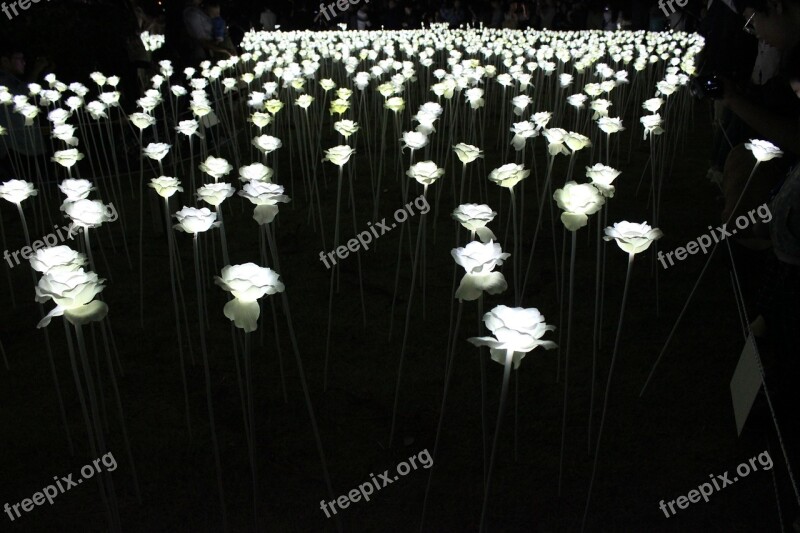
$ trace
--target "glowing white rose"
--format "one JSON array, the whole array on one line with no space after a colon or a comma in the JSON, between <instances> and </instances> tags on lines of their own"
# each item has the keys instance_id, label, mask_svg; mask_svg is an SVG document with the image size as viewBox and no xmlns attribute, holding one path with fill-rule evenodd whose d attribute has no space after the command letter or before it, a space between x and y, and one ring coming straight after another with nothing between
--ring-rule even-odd
<instances>
[{"instance_id":1,"label":"glowing white rose","mask_svg":"<svg viewBox=\"0 0 800 533\"><path fill-rule=\"evenodd\" d=\"M38 191L34 187L33 183L22 180L12 179L0 184L0 197L12 203L19 204L29 197L38 195Z\"/></svg>"},{"instance_id":2,"label":"glowing white rose","mask_svg":"<svg viewBox=\"0 0 800 533\"><path fill-rule=\"evenodd\" d=\"M180 133L188 137L189 136L196 134L199 128L199 123L193 119L188 120L184 120L179 122L175 129Z\"/></svg>"},{"instance_id":3,"label":"glowing white rose","mask_svg":"<svg viewBox=\"0 0 800 533\"><path fill-rule=\"evenodd\" d=\"M622 124L622 120L619 118L611 118L607 117L601 117L598 121L598 127L604 132L608 134L616 133L625 130L625 128Z\"/></svg>"},{"instance_id":4,"label":"glowing white rose","mask_svg":"<svg viewBox=\"0 0 800 533\"><path fill-rule=\"evenodd\" d=\"M779 158L783 156L783 151L768 141L751 139L749 143L745 143L745 148L751 151L753 155L759 163L769 161L775 158Z\"/></svg>"},{"instance_id":5,"label":"glowing white rose","mask_svg":"<svg viewBox=\"0 0 800 533\"><path fill-rule=\"evenodd\" d=\"M79 226L83 228L94 228L98 227L104 223L115 220L115 212L112 204L107 205L99 200L81 199L73 202L69 200L62 205L66 215L72 220L74 226Z\"/></svg>"},{"instance_id":6,"label":"glowing white rose","mask_svg":"<svg viewBox=\"0 0 800 533\"><path fill-rule=\"evenodd\" d=\"M462 204L453 211L452 217L460 223L466 229L477 234L481 241L484 242L495 239L494 233L485 226L494 219L497 214L488 205L482 204Z\"/></svg>"},{"instance_id":7,"label":"glowing white rose","mask_svg":"<svg viewBox=\"0 0 800 533\"><path fill-rule=\"evenodd\" d=\"M77 146L79 142L77 138L74 135L76 128L69 124L59 124L54 127L52 131L52 137L60 140L64 142L69 146Z\"/></svg>"},{"instance_id":8,"label":"glowing white rose","mask_svg":"<svg viewBox=\"0 0 800 533\"><path fill-rule=\"evenodd\" d=\"M644 128L644 134L643 139L647 139L649 134L658 135L664 133L664 129L660 126L664 123L659 113L643 116L639 119Z\"/></svg>"},{"instance_id":9,"label":"glowing white rose","mask_svg":"<svg viewBox=\"0 0 800 533\"><path fill-rule=\"evenodd\" d=\"M199 165L199 169L212 177L215 181L229 173L234 168L223 158L219 158L212 156L208 156L206 160Z\"/></svg>"},{"instance_id":10,"label":"glowing white rose","mask_svg":"<svg viewBox=\"0 0 800 533\"><path fill-rule=\"evenodd\" d=\"M556 200L558 207L564 211L561 215L561 220L565 227L570 231L576 231L588 224L588 215L594 214L601 209L605 202L604 196L600 194L599 190L591 184L579 184L573 181L568 181L562 189L557 189L552 196Z\"/></svg>"},{"instance_id":11,"label":"glowing white rose","mask_svg":"<svg viewBox=\"0 0 800 533\"><path fill-rule=\"evenodd\" d=\"M74 272L80 269L87 264L87 259L84 254L74 250L68 246L62 245L60 246L50 246L36 250L30 258L31 267L36 271L44 274L50 272L54 273L61 272Z\"/></svg>"},{"instance_id":12,"label":"glowing white rose","mask_svg":"<svg viewBox=\"0 0 800 533\"><path fill-rule=\"evenodd\" d=\"M658 112L662 106L664 102L663 98L659 98L655 97L657 98L652 98L645 101L642 105L643 108L652 113Z\"/></svg>"},{"instance_id":13,"label":"glowing white rose","mask_svg":"<svg viewBox=\"0 0 800 533\"><path fill-rule=\"evenodd\" d=\"M177 192L183 192L183 190L178 179L174 177L160 176L160 177L151 179L148 186L155 189L156 193L163 198L168 198L172 196Z\"/></svg>"},{"instance_id":14,"label":"glowing white rose","mask_svg":"<svg viewBox=\"0 0 800 533\"><path fill-rule=\"evenodd\" d=\"M149 115L150 114L135 112L137 113L132 113L129 117L132 123L138 128L142 130L155 124L156 120L153 116Z\"/></svg>"},{"instance_id":15,"label":"glowing white rose","mask_svg":"<svg viewBox=\"0 0 800 533\"><path fill-rule=\"evenodd\" d=\"M107 313L107 305L101 302L90 303L103 289L105 280L99 278L95 272L86 272L81 268L75 271L57 271L45 273L39 281L36 287L36 301L42 303L52 299L57 305L37 324L37 328L46 327L50 322L52 317L66 315L69 320L74 323L83 323L102 319Z\"/></svg>"},{"instance_id":16,"label":"glowing white rose","mask_svg":"<svg viewBox=\"0 0 800 533\"><path fill-rule=\"evenodd\" d=\"M406 173L406 175L423 185L431 185L445 173L444 169L440 169L433 161L422 161L411 166Z\"/></svg>"},{"instance_id":17,"label":"glowing white rose","mask_svg":"<svg viewBox=\"0 0 800 533\"><path fill-rule=\"evenodd\" d=\"M403 133L401 141L403 144L403 149L408 148L415 150L421 149L427 145L429 141L428 136L420 132L416 131L408 131Z\"/></svg>"},{"instance_id":18,"label":"glowing white rose","mask_svg":"<svg viewBox=\"0 0 800 533\"><path fill-rule=\"evenodd\" d=\"M489 346L492 360L504 365L508 352L512 352L511 356L514 369L518 368L521 361L527 353L540 346L548 350L558 347L553 341L541 340L546 331L555 331L555 326L545 324L545 317L535 308L511 308L501 304L484 315L483 319L486 326L495 337L473 337L466 340L477 346Z\"/></svg>"},{"instance_id":19,"label":"glowing white rose","mask_svg":"<svg viewBox=\"0 0 800 533\"><path fill-rule=\"evenodd\" d=\"M609 241L613 239L622 250L630 254L636 254L647 250L654 241L662 237L663 233L657 228L652 228L646 223L634 223L623 221L614 224L613 227L608 227L604 229L605 233L604 240Z\"/></svg>"},{"instance_id":20,"label":"glowing white rose","mask_svg":"<svg viewBox=\"0 0 800 533\"><path fill-rule=\"evenodd\" d=\"M198 188L196 195L198 199L203 201L213 206L218 206L226 199L234 195L235 190L229 183L214 183L204 185Z\"/></svg>"},{"instance_id":21,"label":"glowing white rose","mask_svg":"<svg viewBox=\"0 0 800 533\"><path fill-rule=\"evenodd\" d=\"M564 142L574 153L584 148L592 145L592 144L589 138L581 134L574 132L568 132L564 137Z\"/></svg>"},{"instance_id":22,"label":"glowing white rose","mask_svg":"<svg viewBox=\"0 0 800 533\"><path fill-rule=\"evenodd\" d=\"M578 109L583 108L585 103L588 99L587 95L581 94L575 94L567 97L566 100L568 104Z\"/></svg>"},{"instance_id":23,"label":"glowing white rose","mask_svg":"<svg viewBox=\"0 0 800 533\"><path fill-rule=\"evenodd\" d=\"M56 151L51 159L53 161L67 168L71 168L78 161L83 159L84 155L74 148L65 150Z\"/></svg>"},{"instance_id":24,"label":"glowing white rose","mask_svg":"<svg viewBox=\"0 0 800 533\"><path fill-rule=\"evenodd\" d=\"M525 146L526 140L539 134L532 123L527 121L514 123L510 131L514 133L514 137L512 138L511 143L514 147L516 151L521 151Z\"/></svg>"},{"instance_id":25,"label":"glowing white rose","mask_svg":"<svg viewBox=\"0 0 800 533\"><path fill-rule=\"evenodd\" d=\"M170 149L171 145L164 143L150 143L142 150L142 154L153 160L160 161L166 156Z\"/></svg>"},{"instance_id":26,"label":"glowing white rose","mask_svg":"<svg viewBox=\"0 0 800 533\"><path fill-rule=\"evenodd\" d=\"M252 181L244 185L243 190L239 192L239 195L247 199L256 206L253 217L256 222L260 224L267 224L273 221L279 210L277 204L290 202L290 198L284 194L284 187L277 184L259 181Z\"/></svg>"},{"instance_id":27,"label":"glowing white rose","mask_svg":"<svg viewBox=\"0 0 800 533\"><path fill-rule=\"evenodd\" d=\"M328 161L341 167L348 162L350 158L355 152L355 150L349 146L345 145L339 145L325 150L325 156L323 160Z\"/></svg>"},{"instance_id":28,"label":"glowing white rose","mask_svg":"<svg viewBox=\"0 0 800 533\"><path fill-rule=\"evenodd\" d=\"M517 164L509 163L493 170L489 175L488 179L502 187L511 188L523 179L527 178L530 174L530 170L525 170L523 164Z\"/></svg>"},{"instance_id":29,"label":"glowing white rose","mask_svg":"<svg viewBox=\"0 0 800 533\"><path fill-rule=\"evenodd\" d=\"M548 151L551 156L554 156L560 154L565 155L569 155L570 153L565 144L565 140L568 133L566 130L559 128L551 128L543 130L543 134L548 141Z\"/></svg>"},{"instance_id":30,"label":"glowing white rose","mask_svg":"<svg viewBox=\"0 0 800 533\"><path fill-rule=\"evenodd\" d=\"M221 224L217 219L217 213L211 211L205 207L198 209L190 207L184 207L173 215L178 222L173 226L176 230L188 233L195 234L201 233L206 231L213 227L217 227Z\"/></svg>"},{"instance_id":31,"label":"glowing white rose","mask_svg":"<svg viewBox=\"0 0 800 533\"><path fill-rule=\"evenodd\" d=\"M251 332L257 330L257 322L260 315L260 308L257 300L265 296L285 291L285 286L279 279L279 275L270 269L257 266L253 262L238 265L227 266L222 269L220 276L215 276L215 283L233 295L234 299L228 302L224 307L224 315L229 319L234 322L235 326L242 329L246 332Z\"/></svg>"},{"instance_id":32,"label":"glowing white rose","mask_svg":"<svg viewBox=\"0 0 800 533\"><path fill-rule=\"evenodd\" d=\"M270 182L274 173L271 168L260 163L255 163L253 164L240 167L239 171L240 181L246 182L256 180L254 181Z\"/></svg>"},{"instance_id":33,"label":"glowing white rose","mask_svg":"<svg viewBox=\"0 0 800 533\"><path fill-rule=\"evenodd\" d=\"M260 150L265 155L270 153L283 146L281 140L276 137L271 136L267 135L261 135L253 139L252 144Z\"/></svg>"},{"instance_id":34,"label":"glowing white rose","mask_svg":"<svg viewBox=\"0 0 800 533\"><path fill-rule=\"evenodd\" d=\"M470 242L466 247L453 249L451 253L456 263L463 267L466 271L455 294L456 298L466 301L477 300L485 292L492 295L504 292L507 288L507 283L502 273L493 271L494 267L502 265L504 260L511 256L507 253L503 253L500 244L490 241L485 244L477 241Z\"/></svg>"},{"instance_id":35,"label":"glowing white rose","mask_svg":"<svg viewBox=\"0 0 800 533\"><path fill-rule=\"evenodd\" d=\"M611 183L621 174L621 172L611 167L598 163L591 167L586 167L586 175L605 198L612 198L616 189Z\"/></svg>"},{"instance_id":36,"label":"glowing white rose","mask_svg":"<svg viewBox=\"0 0 800 533\"><path fill-rule=\"evenodd\" d=\"M346 138L348 138L359 130L359 127L357 123L348 119L344 119L346 120L341 120L334 123L334 129Z\"/></svg>"},{"instance_id":37,"label":"glowing white rose","mask_svg":"<svg viewBox=\"0 0 800 533\"><path fill-rule=\"evenodd\" d=\"M475 146L463 143L458 144L453 146L453 149L460 161L465 165L474 161L478 158L483 156L482 150Z\"/></svg>"},{"instance_id":38,"label":"glowing white rose","mask_svg":"<svg viewBox=\"0 0 800 533\"><path fill-rule=\"evenodd\" d=\"M74 179L70 178L62 181L59 187L60 191L66 196L66 201L71 202L87 198L89 195L95 188L89 180L83 179Z\"/></svg>"}]
</instances>

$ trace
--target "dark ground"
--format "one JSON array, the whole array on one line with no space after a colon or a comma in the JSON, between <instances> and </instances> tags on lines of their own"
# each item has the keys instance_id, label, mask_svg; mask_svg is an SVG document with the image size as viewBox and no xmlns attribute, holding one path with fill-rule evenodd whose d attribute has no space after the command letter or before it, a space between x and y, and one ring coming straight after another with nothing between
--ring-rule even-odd
<instances>
[{"instance_id":1,"label":"dark ground","mask_svg":"<svg viewBox=\"0 0 800 533\"><path fill-rule=\"evenodd\" d=\"M737 439L729 385L743 343L729 275L723 262L714 261L644 399L637 396L706 258L694 256L660 274L660 311L658 315L650 255L642 254L635 263L587 531L779 531L772 472L759 471L668 519L658 508L659 500L672 500L767 449L765 433L752 431ZM357 261L352 256L342 261L341 289L335 297L329 389L322 392L329 274L319 261L320 239L309 227L299 178L294 192L283 177L293 203L282 206L276 230L288 298L336 497L427 448L432 453L443 383L452 272L451 159L446 177L431 188L444 187L439 213L429 212L426 319L422 320L420 292L415 295L394 447L387 446L410 276L409 257L405 253L392 339L388 338L399 230L381 238L376 247L360 253L368 320L366 330L361 324ZM198 349L190 236L178 233L196 364L187 369L194 438L187 436L168 276L166 241L145 224L145 329L139 327L136 223L128 222L127 241L135 267L130 270L114 225L115 253L102 233L108 268L97 253L99 274L109 280L104 293L126 375L118 380L143 500L137 503L111 388L105 380L111 450L120 467L113 473L124 532L221 531L201 358ZM493 531L579 531L592 467L587 449L594 283L594 225L580 231L562 498L557 495L564 379L556 383L557 352L537 350L525 358L518 372L518 408L512 386L503 424L491 495L489 522ZM0 369L0 502L16 503L94 459L86 449L86 436L58 317L49 330L77 453L70 457L40 334L26 265L12 270L18 307L9 306L7 283L1 283L3 339L12 370ZM280 339L288 402L284 403L270 310L265 304L259 331L253 334L260 514L264 531L336 531L318 504L328 496L282 312ZM489 356L464 340L477 334L475 303L466 303L457 345L454 374L430 498L426 530L441 532L476 531L482 503L479 356ZM227 296L212 283L207 290L211 328L207 336L230 531L254 531L250 471L228 321L221 312ZM718 224L718 189L704 178L711 139L707 107L698 105L664 185L660 249L673 250ZM340 512L344 532L417 531L428 470L414 470L397 482ZM12 524L3 515L0 530L13 532L104 531L107 526L97 486L92 482L58 497L53 505L37 507ZM625 120L629 130L622 134L622 165L608 222L649 220L646 180L638 198L634 194L648 156L647 144L637 144L625 164L629 133L641 138L640 126ZM596 429L620 308L627 256L608 242L603 349L599 356L594 425ZM555 295L549 221L539 242L533 281L524 301L561 329ZM258 261L257 229L248 204L236 197L227 201L226 224L232 263ZM372 218L365 160L356 155L359 232ZM502 376L502 366L488 362L488 421L493 430ZM325 221L335 220L335 170L326 162ZM380 209L383 217L401 206L398 183L389 176ZM11 205L4 203L2 211L9 240L21 244L19 221ZM508 196L503 194L502 214L490 225L507 251L512 252L512 236L504 237ZM533 229L535 191L530 177L526 191L525 230ZM489 134L486 171L473 169L475 180L502 163ZM507 294L486 298L484 310L514 302L510 287ZM350 216L343 210L342 239L353 237ZM490 183L490 206L499 211L499 188ZM567 161L556 164L555 183L563 183ZM139 200L128 198L125 208L131 221ZM279 176L288 176L285 140ZM576 161L578 181L588 161L585 154ZM523 250L526 262L532 233L525 231ZM783 468L777 449L771 451L777 472ZM542 140L538 140L540 175L543 179ZM501 269L511 283L511 263ZM416 219L404 228L416 232ZM338 143L332 135L323 148Z\"/></svg>"}]
</instances>

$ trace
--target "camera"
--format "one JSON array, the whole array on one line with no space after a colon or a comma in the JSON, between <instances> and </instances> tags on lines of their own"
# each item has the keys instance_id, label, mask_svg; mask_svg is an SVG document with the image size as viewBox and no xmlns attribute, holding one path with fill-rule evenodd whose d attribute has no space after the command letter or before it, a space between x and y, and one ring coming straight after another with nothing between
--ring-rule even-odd
<instances>
[{"instance_id":1,"label":"camera","mask_svg":"<svg viewBox=\"0 0 800 533\"><path fill-rule=\"evenodd\" d=\"M716 100L722 98L724 93L724 86L721 80L717 74L708 74L698 76L692 79L690 83L690 89L692 94L696 99L701 100L708 98Z\"/></svg>"}]
</instances>

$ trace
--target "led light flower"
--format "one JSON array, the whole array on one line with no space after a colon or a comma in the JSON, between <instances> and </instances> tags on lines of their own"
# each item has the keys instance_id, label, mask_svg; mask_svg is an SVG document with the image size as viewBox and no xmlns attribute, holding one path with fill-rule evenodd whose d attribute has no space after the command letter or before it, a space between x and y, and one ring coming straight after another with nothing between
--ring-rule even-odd
<instances>
[{"instance_id":1,"label":"led light flower","mask_svg":"<svg viewBox=\"0 0 800 533\"><path fill-rule=\"evenodd\" d=\"M290 202L290 198L284 194L284 187L277 184L259 181L252 181L244 185L243 190L237 194L247 199L256 206L254 210L253 218L261 225L271 223L279 210L277 204Z\"/></svg>"},{"instance_id":2,"label":"led light flower","mask_svg":"<svg viewBox=\"0 0 800 533\"><path fill-rule=\"evenodd\" d=\"M517 164L509 163L493 170L489 175L488 179L502 187L511 188L523 179L527 178L530 174L530 170L525 170L523 164Z\"/></svg>"},{"instance_id":3,"label":"led light flower","mask_svg":"<svg viewBox=\"0 0 800 533\"><path fill-rule=\"evenodd\" d=\"M516 151L520 151L525 147L526 139L538 135L537 131L532 123L527 121L521 121L523 122L514 123L510 131L514 133L514 137L512 138L511 143L514 147Z\"/></svg>"},{"instance_id":4,"label":"led light flower","mask_svg":"<svg viewBox=\"0 0 800 533\"><path fill-rule=\"evenodd\" d=\"M255 163L253 164L240 167L239 171L240 181L246 182L256 180L254 181L270 182L274 173L271 168L260 163Z\"/></svg>"},{"instance_id":5,"label":"led light flower","mask_svg":"<svg viewBox=\"0 0 800 533\"><path fill-rule=\"evenodd\" d=\"M532 101L530 97L526 95L518 95L512 99L513 111L515 115L520 116L523 114L524 110Z\"/></svg>"},{"instance_id":6,"label":"led light flower","mask_svg":"<svg viewBox=\"0 0 800 533\"><path fill-rule=\"evenodd\" d=\"M574 153L586 147L590 147L592 144L589 138L581 134L574 132L568 132L564 137L564 142Z\"/></svg>"},{"instance_id":7,"label":"led light flower","mask_svg":"<svg viewBox=\"0 0 800 533\"><path fill-rule=\"evenodd\" d=\"M154 189L158 195L165 199L171 197L177 192L183 192L183 190L178 179L174 177L161 176L157 178L152 178L148 186Z\"/></svg>"},{"instance_id":8,"label":"led light flower","mask_svg":"<svg viewBox=\"0 0 800 533\"><path fill-rule=\"evenodd\" d=\"M313 96L307 94L299 95L295 101L295 104L303 109L308 109L308 108L314 100Z\"/></svg>"},{"instance_id":9,"label":"led light flower","mask_svg":"<svg viewBox=\"0 0 800 533\"><path fill-rule=\"evenodd\" d=\"M405 107L405 102L403 98L399 97L391 97L386 100L384 104L385 108L395 112L401 112Z\"/></svg>"},{"instance_id":10,"label":"led light flower","mask_svg":"<svg viewBox=\"0 0 800 533\"><path fill-rule=\"evenodd\" d=\"M56 151L51 159L53 161L63 166L68 169L75 165L76 162L83 159L84 155L74 148L65 150Z\"/></svg>"},{"instance_id":11,"label":"led light flower","mask_svg":"<svg viewBox=\"0 0 800 533\"><path fill-rule=\"evenodd\" d=\"M407 176L414 179L421 184L425 186L431 185L442 176L444 175L444 169L440 169L433 161L423 161L412 165L406 173Z\"/></svg>"},{"instance_id":12,"label":"led light flower","mask_svg":"<svg viewBox=\"0 0 800 533\"><path fill-rule=\"evenodd\" d=\"M633 223L626 221L614 223L613 227L605 227L605 233L604 240L609 241L613 239L622 250L630 254L637 254L648 249L654 240L660 239L663 235L662 231L657 228L651 228L646 222L642 223Z\"/></svg>"},{"instance_id":13,"label":"led light flower","mask_svg":"<svg viewBox=\"0 0 800 533\"><path fill-rule=\"evenodd\" d=\"M329 110L331 115L336 114L342 115L350 106L350 102L346 100L340 99L336 99L331 101Z\"/></svg>"},{"instance_id":14,"label":"led light flower","mask_svg":"<svg viewBox=\"0 0 800 533\"><path fill-rule=\"evenodd\" d=\"M639 119L644 128L644 134L643 139L646 140L649 134L656 135L662 134L665 130L660 126L664 123L659 113L643 116Z\"/></svg>"},{"instance_id":15,"label":"led light flower","mask_svg":"<svg viewBox=\"0 0 800 533\"><path fill-rule=\"evenodd\" d=\"M86 104L86 109L87 111L93 119L98 120L101 118L108 118L106 112L107 106L101 102L97 101L93 101Z\"/></svg>"},{"instance_id":16,"label":"led light flower","mask_svg":"<svg viewBox=\"0 0 800 533\"><path fill-rule=\"evenodd\" d=\"M470 105L471 109L479 109L485 105L485 100L483 99L484 91L483 89L476 87L468 89L465 93L466 100Z\"/></svg>"},{"instance_id":17,"label":"led light flower","mask_svg":"<svg viewBox=\"0 0 800 533\"><path fill-rule=\"evenodd\" d=\"M341 167L348 162L350 158L355 152L355 150L349 146L345 145L339 145L325 150L325 156L323 161L328 161Z\"/></svg>"},{"instance_id":18,"label":"led light flower","mask_svg":"<svg viewBox=\"0 0 800 533\"><path fill-rule=\"evenodd\" d=\"M132 113L129 117L131 121L135 126L141 130L154 125L156 121L154 117L148 114L144 113L140 113Z\"/></svg>"},{"instance_id":19,"label":"led light flower","mask_svg":"<svg viewBox=\"0 0 800 533\"><path fill-rule=\"evenodd\" d=\"M64 142L69 146L77 146L79 142L77 138L74 135L76 128L69 124L59 124L54 127L52 131L52 137L60 140Z\"/></svg>"},{"instance_id":20,"label":"led light flower","mask_svg":"<svg viewBox=\"0 0 800 533\"><path fill-rule=\"evenodd\" d=\"M101 226L103 223L115 220L114 216L113 205L109 204L108 206L99 200L81 199L73 202L69 200L62 205L66 215L72 220L74 226L78 226L84 228L95 228Z\"/></svg>"},{"instance_id":21,"label":"led light flower","mask_svg":"<svg viewBox=\"0 0 800 533\"><path fill-rule=\"evenodd\" d=\"M569 155L570 153L565 144L565 140L568 133L566 130L559 128L552 128L543 130L543 135L548 139L548 151L551 156L559 155L557 154Z\"/></svg>"},{"instance_id":22,"label":"led light flower","mask_svg":"<svg viewBox=\"0 0 800 533\"><path fill-rule=\"evenodd\" d=\"M465 165L474 161L478 158L483 156L482 150L475 146L463 143L458 144L453 146L453 149L461 163Z\"/></svg>"},{"instance_id":23,"label":"led light flower","mask_svg":"<svg viewBox=\"0 0 800 533\"><path fill-rule=\"evenodd\" d=\"M494 266L500 266L511 254L503 253L500 244L490 241L486 243L475 241L470 242L466 247L452 249L451 253L456 263L467 271L455 293L456 298L466 301L472 301L478 299L484 291L490 294L498 294L504 292L507 288L507 283L501 272L493 272Z\"/></svg>"},{"instance_id":24,"label":"led light flower","mask_svg":"<svg viewBox=\"0 0 800 533\"><path fill-rule=\"evenodd\" d=\"M599 190L590 184L579 184L573 181L568 181L562 189L557 189L552 196L556 200L558 207L564 211L561 215L561 220L568 231L576 231L588 224L588 215L594 214L601 209L605 202L604 196L600 194Z\"/></svg>"},{"instance_id":25,"label":"led light flower","mask_svg":"<svg viewBox=\"0 0 800 533\"><path fill-rule=\"evenodd\" d=\"M359 127L357 123L348 119L344 119L346 120L341 120L334 123L334 129L346 138L348 138L359 130Z\"/></svg>"},{"instance_id":26,"label":"led light flower","mask_svg":"<svg viewBox=\"0 0 800 533\"><path fill-rule=\"evenodd\" d=\"M768 141L751 139L749 143L745 143L745 148L751 151L756 159L759 163L769 161L775 158L783 157L783 151Z\"/></svg>"},{"instance_id":27,"label":"led light flower","mask_svg":"<svg viewBox=\"0 0 800 533\"><path fill-rule=\"evenodd\" d=\"M545 111L534 113L531 117L531 121L535 124L537 132L546 128L552 118L552 113L550 112Z\"/></svg>"},{"instance_id":28,"label":"led light flower","mask_svg":"<svg viewBox=\"0 0 800 533\"><path fill-rule=\"evenodd\" d=\"M452 216L457 221L466 229L477 234L481 241L485 243L496 238L493 233L486 225L494 219L497 214L488 205L482 204L462 204L453 211Z\"/></svg>"},{"instance_id":29,"label":"led light flower","mask_svg":"<svg viewBox=\"0 0 800 533\"><path fill-rule=\"evenodd\" d=\"M12 179L0 184L0 198L4 199L12 203L19 205L27 198L38 195L38 191L34 187L33 183L17 179Z\"/></svg>"},{"instance_id":30,"label":"led light flower","mask_svg":"<svg viewBox=\"0 0 800 533\"><path fill-rule=\"evenodd\" d=\"M267 135L261 135L253 139L252 144L259 149L262 153L266 155L283 146L281 140L276 137L271 136Z\"/></svg>"},{"instance_id":31,"label":"led light flower","mask_svg":"<svg viewBox=\"0 0 800 533\"><path fill-rule=\"evenodd\" d=\"M83 179L75 179L70 178L63 180L59 186L60 191L66 196L66 201L73 202L83 199L88 198L89 195L95 188L89 180Z\"/></svg>"},{"instance_id":32,"label":"led light flower","mask_svg":"<svg viewBox=\"0 0 800 533\"><path fill-rule=\"evenodd\" d=\"M208 156L206 160L199 165L199 169L214 178L215 182L220 178L228 174L233 168L224 158L219 158L212 156Z\"/></svg>"},{"instance_id":33,"label":"led light flower","mask_svg":"<svg viewBox=\"0 0 800 533\"><path fill-rule=\"evenodd\" d=\"M492 360L504 365L508 351L512 353L513 368L517 369L525 355L540 346L548 350L558 347L554 342L541 339L547 331L555 331L555 326L546 324L544 316L535 308L510 308L504 305L499 305L484 315L483 319L487 328L493 333L494 337L473 337L466 340L476 346L489 346Z\"/></svg>"},{"instance_id":34,"label":"led light flower","mask_svg":"<svg viewBox=\"0 0 800 533\"><path fill-rule=\"evenodd\" d=\"M567 97L566 100L568 104L576 108L576 109L580 109L584 107L585 103L588 99L587 95L581 94L574 94Z\"/></svg>"},{"instance_id":35,"label":"led light flower","mask_svg":"<svg viewBox=\"0 0 800 533\"><path fill-rule=\"evenodd\" d=\"M608 116L608 110L612 103L605 99L597 99L590 102L590 108L595 112L591 120L596 120L602 117Z\"/></svg>"},{"instance_id":36,"label":"led light flower","mask_svg":"<svg viewBox=\"0 0 800 533\"><path fill-rule=\"evenodd\" d=\"M63 109L59 108L53 110L49 112L47 117L50 122L55 126L62 125L71 117L71 113Z\"/></svg>"},{"instance_id":37,"label":"led light flower","mask_svg":"<svg viewBox=\"0 0 800 533\"><path fill-rule=\"evenodd\" d=\"M586 167L586 176L590 179L592 183L600 192L605 198L612 198L616 188L611 184L621 173L621 172L611 167L598 163L591 167Z\"/></svg>"},{"instance_id":38,"label":"led light flower","mask_svg":"<svg viewBox=\"0 0 800 533\"><path fill-rule=\"evenodd\" d=\"M336 87L336 85L333 80L329 79L321 79L319 82L320 87L327 92L328 91Z\"/></svg>"},{"instance_id":39,"label":"led light flower","mask_svg":"<svg viewBox=\"0 0 800 533\"><path fill-rule=\"evenodd\" d=\"M268 113L260 112L257 111L253 113L249 119L251 122L259 128L263 128L271 123L274 117Z\"/></svg>"},{"instance_id":40,"label":"led light flower","mask_svg":"<svg viewBox=\"0 0 800 533\"><path fill-rule=\"evenodd\" d=\"M598 120L598 127L604 132L608 134L616 133L625 130L625 128L622 124L622 120L619 118L610 118L606 116L602 117Z\"/></svg>"},{"instance_id":41,"label":"led light flower","mask_svg":"<svg viewBox=\"0 0 800 533\"><path fill-rule=\"evenodd\" d=\"M166 156L170 149L171 145L164 143L150 143L142 150L142 154L153 160L160 161Z\"/></svg>"},{"instance_id":42,"label":"led light flower","mask_svg":"<svg viewBox=\"0 0 800 533\"><path fill-rule=\"evenodd\" d=\"M652 98L647 100L643 102L642 107L643 108L652 113L657 113L662 106L665 101L661 98L655 97L657 98Z\"/></svg>"},{"instance_id":43,"label":"led light flower","mask_svg":"<svg viewBox=\"0 0 800 533\"><path fill-rule=\"evenodd\" d=\"M86 272L81 268L75 271L46 272L39 281L36 287L36 301L40 303L52 300L56 303L56 307L52 310L37 324L37 328L46 327L53 317L65 315L70 322L81 324L92 321L101 320L107 313L107 306L102 302L91 302L104 288L105 279L100 279L95 272Z\"/></svg>"},{"instance_id":44,"label":"led light flower","mask_svg":"<svg viewBox=\"0 0 800 533\"><path fill-rule=\"evenodd\" d=\"M252 263L225 266L221 272L221 276L215 276L215 283L219 286L233 295L234 299L225 304L223 312L225 316L234 322L235 326L242 329L248 333L257 330L257 323L260 313L259 299L266 295L276 294L285 290L285 286L279 279L279 275L271 269L260 267Z\"/></svg>"},{"instance_id":45,"label":"led light flower","mask_svg":"<svg viewBox=\"0 0 800 533\"><path fill-rule=\"evenodd\" d=\"M178 222L173 226L176 230L188 233L195 234L201 233L206 231L213 227L218 227L221 223L217 218L217 213L211 211L205 207L200 209L189 207L184 207L173 215Z\"/></svg>"},{"instance_id":46,"label":"led light flower","mask_svg":"<svg viewBox=\"0 0 800 533\"><path fill-rule=\"evenodd\" d=\"M199 128L199 123L193 119L185 120L179 122L175 129L180 133L188 137L192 135L196 134Z\"/></svg>"},{"instance_id":47,"label":"led light flower","mask_svg":"<svg viewBox=\"0 0 800 533\"><path fill-rule=\"evenodd\" d=\"M401 141L403 145L402 149L409 148L413 150L417 150L423 148L428 144L429 140L427 136L420 132L416 131L408 131L403 133Z\"/></svg>"},{"instance_id":48,"label":"led light flower","mask_svg":"<svg viewBox=\"0 0 800 533\"><path fill-rule=\"evenodd\" d=\"M48 246L44 248L37 249L29 259L31 266L35 271L45 274L49 272L54 274L57 273L74 272L80 269L87 264L87 257L82 253L74 250L68 246L64 245L58 246Z\"/></svg>"},{"instance_id":49,"label":"led light flower","mask_svg":"<svg viewBox=\"0 0 800 533\"><path fill-rule=\"evenodd\" d=\"M218 206L226 199L232 196L235 191L232 185L225 183L205 184L198 189L196 194L197 198L213 206Z\"/></svg>"}]
</instances>

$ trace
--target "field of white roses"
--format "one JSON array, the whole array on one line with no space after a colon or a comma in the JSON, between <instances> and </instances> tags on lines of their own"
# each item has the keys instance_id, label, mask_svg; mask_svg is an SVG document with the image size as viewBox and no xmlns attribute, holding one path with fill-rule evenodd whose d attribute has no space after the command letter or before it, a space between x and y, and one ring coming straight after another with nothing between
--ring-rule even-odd
<instances>
[{"instance_id":1,"label":"field of white roses","mask_svg":"<svg viewBox=\"0 0 800 533\"><path fill-rule=\"evenodd\" d=\"M661 243L683 242L716 220L701 182L708 148L697 123L706 120L687 89L704 40L685 33L516 31L435 27L418 31L248 33L240 56L177 71L165 60L130 113L122 107L117 78L94 72L88 86L51 77L22 96L0 89L0 112L23 116L25 128L0 132L0 140L43 132L53 156L48 163L12 157L15 176L1 176L3 248L22 251L29 262L4 273L4 327L0 330L3 433L9 436L1 469L14 479L8 501L82 459L114 451L121 468L9 526L69 531L569 531L671 531L656 502L751 449L733 437L727 371L710 364L738 355L738 316L727 277L712 277L681 323L676 321L705 258L660 273L657 257ZM766 523L751 501L770 503L766 478L683 516L687 528ZM328 519L320 508L358 483L426 447L434 466L409 475L374 497ZM325 252L351 248L347 241L422 195L431 206L330 270L321 261ZM35 241L65 221L84 230L75 241L48 248ZM753 143L754 164L775 155L767 144ZM709 335L697 321L714 312L718 319ZM115 205L120 219L110 222L107 203Z\"/></svg>"}]
</instances>

